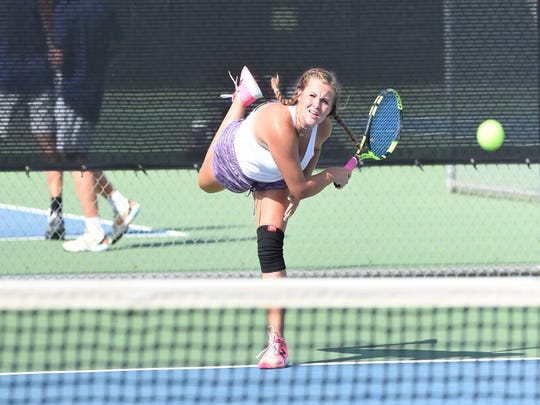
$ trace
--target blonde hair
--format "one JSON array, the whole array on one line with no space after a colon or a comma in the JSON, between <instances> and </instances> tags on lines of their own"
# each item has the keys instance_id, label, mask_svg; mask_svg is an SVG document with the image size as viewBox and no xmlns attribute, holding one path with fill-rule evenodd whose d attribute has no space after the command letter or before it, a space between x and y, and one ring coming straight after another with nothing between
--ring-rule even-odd
<instances>
[{"instance_id":1,"label":"blonde hair","mask_svg":"<svg viewBox=\"0 0 540 405\"><path fill-rule=\"evenodd\" d=\"M329 115L333 117L336 121L344 130L354 145L357 146L358 142L355 135L340 117L337 112L341 96L341 86L335 73L321 68L310 68L301 75L296 84L294 95L289 99L284 98L279 88L279 75L276 75L271 78L271 85L277 100L284 105L296 105L300 94L306 87L310 79L315 78L330 86L334 93L333 105Z\"/></svg>"}]
</instances>

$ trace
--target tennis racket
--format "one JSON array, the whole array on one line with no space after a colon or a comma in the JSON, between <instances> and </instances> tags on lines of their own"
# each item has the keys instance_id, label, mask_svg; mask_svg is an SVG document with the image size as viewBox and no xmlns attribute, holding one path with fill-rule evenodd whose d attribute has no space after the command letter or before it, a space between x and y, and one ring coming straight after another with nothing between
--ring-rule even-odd
<instances>
[{"instance_id":1,"label":"tennis racket","mask_svg":"<svg viewBox=\"0 0 540 405\"><path fill-rule=\"evenodd\" d=\"M363 159L372 159L379 160L387 158L393 151L397 145L402 126L402 104L401 99L397 91L393 89L386 89L379 94L373 103L369 112L365 133L360 143L352 133L348 134L353 144L357 149L356 154L346 163L345 168L352 171Z\"/></svg>"}]
</instances>

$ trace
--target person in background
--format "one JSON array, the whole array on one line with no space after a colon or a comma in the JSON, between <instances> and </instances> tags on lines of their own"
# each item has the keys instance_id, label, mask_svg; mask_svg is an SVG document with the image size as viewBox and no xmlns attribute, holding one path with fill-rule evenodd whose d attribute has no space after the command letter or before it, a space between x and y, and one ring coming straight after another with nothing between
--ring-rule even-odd
<instances>
[{"instance_id":1,"label":"person in background","mask_svg":"<svg viewBox=\"0 0 540 405\"><path fill-rule=\"evenodd\" d=\"M1 0L0 5L0 138L7 138L9 132L14 133L20 128L10 128L13 115L18 108L24 108L28 114L31 132L36 139L47 161L52 162L56 160L55 147L54 105L54 74L49 58L46 21L51 21L45 16L52 7L52 0ZM46 177L51 201L48 216L48 224L45 236L48 239L63 239L65 232L62 214L61 185L57 180L56 172L46 171Z\"/></svg>"},{"instance_id":2,"label":"person in background","mask_svg":"<svg viewBox=\"0 0 540 405\"><path fill-rule=\"evenodd\" d=\"M288 100L283 97L279 89L279 77L272 78L272 87L279 102L266 103L259 106L246 116L247 108L256 100L262 97L262 92L248 68L244 67L232 98L232 103L209 147L198 175L198 182L201 189L209 193L218 192L225 189L239 193L252 192L255 203L255 212L258 254L263 279L279 279L287 276L283 250L285 232L288 220L294 213L302 199L314 196L331 184L342 189L348 182L352 172L342 167L333 167L314 173L324 142L330 137L332 126L329 116L333 117L346 131L350 131L337 114L340 91L340 85L334 73L321 68L312 68L304 72L297 82L293 97ZM289 364L288 349L283 335L284 329L285 310L281 308L267 308L269 338L267 347L260 355L259 368L283 368Z\"/></svg>"},{"instance_id":3,"label":"person in background","mask_svg":"<svg viewBox=\"0 0 540 405\"><path fill-rule=\"evenodd\" d=\"M55 113L57 129L56 147L70 160L83 161L92 141L99 119L105 86L106 73L113 43L118 38L118 28L115 18L114 6L110 0L58 0L54 10L54 27L52 59L60 74L59 87L59 95L56 101ZM102 251L118 241L126 231L140 210L140 205L124 196L114 187L101 170L84 170L72 172L77 195L80 201L85 219L85 230L84 234L63 244L63 248L68 252ZM115 217L112 234L107 236L102 225L98 208L98 194L102 195L111 204ZM58 171L58 177L62 179L62 174Z\"/></svg>"}]
</instances>

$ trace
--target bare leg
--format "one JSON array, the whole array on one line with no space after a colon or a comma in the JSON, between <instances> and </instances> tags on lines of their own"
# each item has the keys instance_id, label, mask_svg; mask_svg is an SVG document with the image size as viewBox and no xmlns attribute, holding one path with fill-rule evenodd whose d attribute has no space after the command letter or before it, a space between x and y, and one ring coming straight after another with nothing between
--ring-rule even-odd
<instances>
[{"instance_id":1,"label":"bare leg","mask_svg":"<svg viewBox=\"0 0 540 405\"><path fill-rule=\"evenodd\" d=\"M256 191L254 197L255 199L257 226L273 224L285 232L287 223L283 219L288 202L287 197L289 193L287 189L279 190ZM281 308L268 308L267 313L268 325L281 337L283 337L285 316L285 309ZM284 268L282 271L262 274L263 279L267 280L278 279L287 277L287 273Z\"/></svg>"},{"instance_id":2,"label":"bare leg","mask_svg":"<svg viewBox=\"0 0 540 405\"><path fill-rule=\"evenodd\" d=\"M63 180L62 171L46 171L46 179L49 191L50 197L53 198L62 197Z\"/></svg>"},{"instance_id":3,"label":"bare leg","mask_svg":"<svg viewBox=\"0 0 540 405\"><path fill-rule=\"evenodd\" d=\"M96 181L92 172L88 171L78 172L80 171L73 171L72 174L76 192L82 208L84 217L87 218L98 217L98 204L96 192Z\"/></svg>"},{"instance_id":4,"label":"bare leg","mask_svg":"<svg viewBox=\"0 0 540 405\"><path fill-rule=\"evenodd\" d=\"M220 125L210 145L198 174L198 183L200 188L206 192L211 193L222 191L224 188L215 178L212 165L214 154L214 146L219 136L225 127L234 121L243 118L246 112L246 108L241 102L240 97L236 97Z\"/></svg>"},{"instance_id":5,"label":"bare leg","mask_svg":"<svg viewBox=\"0 0 540 405\"><path fill-rule=\"evenodd\" d=\"M99 193L106 199L110 197L114 191L114 188L105 175L103 171L94 171L93 176L95 180L96 187L95 194Z\"/></svg>"},{"instance_id":6,"label":"bare leg","mask_svg":"<svg viewBox=\"0 0 540 405\"><path fill-rule=\"evenodd\" d=\"M90 251L97 252L106 250L111 244L106 236L100 220L98 206L98 199L96 191L97 182L92 171L73 171L72 174L76 192L82 208L85 221L85 231L83 235L73 240L65 242L63 245L64 250L71 252L77 252Z\"/></svg>"},{"instance_id":7,"label":"bare leg","mask_svg":"<svg viewBox=\"0 0 540 405\"><path fill-rule=\"evenodd\" d=\"M281 308L267 308L267 315L268 325L279 335L277 336L283 337L284 329L285 309ZM287 276L286 270L283 270L279 272L269 273L263 273L262 277L265 280L270 280L275 279L286 278Z\"/></svg>"},{"instance_id":8,"label":"bare leg","mask_svg":"<svg viewBox=\"0 0 540 405\"><path fill-rule=\"evenodd\" d=\"M46 171L46 179L49 191L50 197L53 198L62 196L63 179L61 171ZM54 159L55 149L55 139L53 135L49 134L37 134L36 138L41 148L46 159Z\"/></svg>"}]
</instances>

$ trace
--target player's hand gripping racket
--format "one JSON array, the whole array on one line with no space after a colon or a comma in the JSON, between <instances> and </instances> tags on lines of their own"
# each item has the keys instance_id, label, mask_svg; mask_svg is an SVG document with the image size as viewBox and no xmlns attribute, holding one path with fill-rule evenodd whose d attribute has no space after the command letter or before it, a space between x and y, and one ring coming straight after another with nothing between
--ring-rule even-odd
<instances>
[{"instance_id":1,"label":"player's hand gripping racket","mask_svg":"<svg viewBox=\"0 0 540 405\"><path fill-rule=\"evenodd\" d=\"M368 158L378 160L384 159L390 155L397 145L402 126L402 103L398 92L393 89L386 89L379 94L372 105L369 114L365 132L360 143L352 133L348 133L354 146L357 148L355 155L346 163L345 168L352 171L361 161Z\"/></svg>"}]
</instances>

